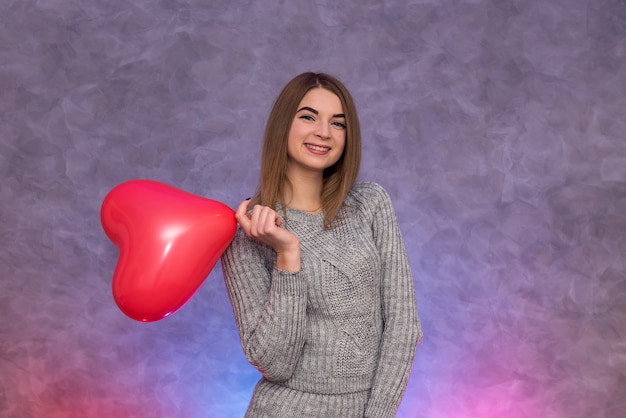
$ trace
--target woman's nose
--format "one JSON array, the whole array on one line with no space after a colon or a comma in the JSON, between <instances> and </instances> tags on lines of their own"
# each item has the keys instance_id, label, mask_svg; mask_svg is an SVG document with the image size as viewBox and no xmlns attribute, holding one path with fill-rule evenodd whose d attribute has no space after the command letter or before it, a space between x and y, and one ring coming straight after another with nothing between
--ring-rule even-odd
<instances>
[{"instance_id":1,"label":"woman's nose","mask_svg":"<svg viewBox=\"0 0 626 418\"><path fill-rule=\"evenodd\" d=\"M320 122L317 127L317 130L316 134L321 138L322 138L326 139L330 137L330 128L329 123L324 122Z\"/></svg>"}]
</instances>

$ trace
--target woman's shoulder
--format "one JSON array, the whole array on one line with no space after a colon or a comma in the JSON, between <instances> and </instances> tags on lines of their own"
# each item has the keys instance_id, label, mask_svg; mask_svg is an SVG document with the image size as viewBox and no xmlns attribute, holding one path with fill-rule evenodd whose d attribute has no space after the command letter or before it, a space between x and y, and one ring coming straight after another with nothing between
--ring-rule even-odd
<instances>
[{"instance_id":1,"label":"woman's shoulder","mask_svg":"<svg viewBox=\"0 0 626 418\"><path fill-rule=\"evenodd\" d=\"M346 198L346 206L356 208L360 211L374 211L383 205L384 206L390 204L390 198L388 193L384 187L377 183L370 181L358 181L350 190Z\"/></svg>"},{"instance_id":2,"label":"woman's shoulder","mask_svg":"<svg viewBox=\"0 0 626 418\"><path fill-rule=\"evenodd\" d=\"M356 182L348 194L348 197L359 201L364 199L368 201L378 201L382 199L385 200L389 199L389 195L384 187L377 183L372 181L360 181Z\"/></svg>"}]
</instances>

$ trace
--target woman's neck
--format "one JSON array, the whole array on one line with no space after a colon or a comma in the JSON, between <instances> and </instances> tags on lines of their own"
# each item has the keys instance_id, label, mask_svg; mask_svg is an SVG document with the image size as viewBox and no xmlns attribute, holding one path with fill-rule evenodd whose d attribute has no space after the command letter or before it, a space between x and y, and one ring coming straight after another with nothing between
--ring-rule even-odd
<instances>
[{"instance_id":1,"label":"woman's neck","mask_svg":"<svg viewBox=\"0 0 626 418\"><path fill-rule=\"evenodd\" d=\"M323 181L322 173L288 173L289 182L285 190L285 204L291 208L312 213L320 212L323 208L321 196Z\"/></svg>"}]
</instances>

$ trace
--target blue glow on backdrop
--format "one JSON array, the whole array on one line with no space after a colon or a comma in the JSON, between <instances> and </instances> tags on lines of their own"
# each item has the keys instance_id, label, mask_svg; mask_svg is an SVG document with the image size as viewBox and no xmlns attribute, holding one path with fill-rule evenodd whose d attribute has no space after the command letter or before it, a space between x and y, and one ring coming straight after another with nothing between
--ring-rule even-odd
<instances>
[{"instance_id":1,"label":"blue glow on backdrop","mask_svg":"<svg viewBox=\"0 0 626 418\"><path fill-rule=\"evenodd\" d=\"M113 301L110 285L118 251L103 233L98 214L103 197L116 185L129 179L148 178L235 206L255 190L263 125L278 90L300 71L324 71L337 76L352 90L359 109L364 135L362 178L382 183L392 196L407 244L425 334L398 418L577 418L626 416L626 122L626 3L622 0L473 0L401 0L257 2L249 1L8 0L0 3L0 411L0 416L19 418L167 418L242 417L258 374L243 357L219 264L191 301L173 316L154 323L140 323L123 316Z\"/></svg>"}]
</instances>

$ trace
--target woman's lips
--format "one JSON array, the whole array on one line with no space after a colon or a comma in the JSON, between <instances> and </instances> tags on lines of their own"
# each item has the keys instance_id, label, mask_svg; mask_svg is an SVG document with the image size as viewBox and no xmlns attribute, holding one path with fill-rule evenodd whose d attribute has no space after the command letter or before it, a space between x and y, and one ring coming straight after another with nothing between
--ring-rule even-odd
<instances>
[{"instance_id":1,"label":"woman's lips","mask_svg":"<svg viewBox=\"0 0 626 418\"><path fill-rule=\"evenodd\" d=\"M305 143L305 146L310 150L316 153L327 153L329 150L330 152L330 147L323 146L314 144Z\"/></svg>"}]
</instances>

